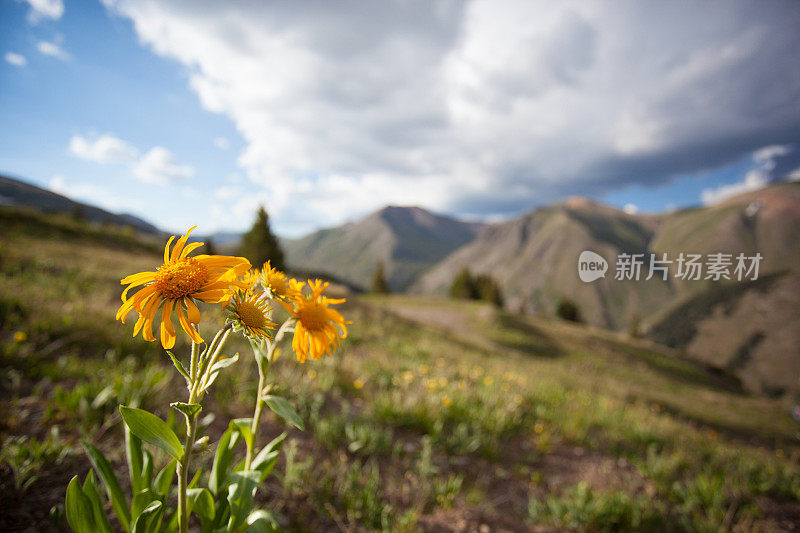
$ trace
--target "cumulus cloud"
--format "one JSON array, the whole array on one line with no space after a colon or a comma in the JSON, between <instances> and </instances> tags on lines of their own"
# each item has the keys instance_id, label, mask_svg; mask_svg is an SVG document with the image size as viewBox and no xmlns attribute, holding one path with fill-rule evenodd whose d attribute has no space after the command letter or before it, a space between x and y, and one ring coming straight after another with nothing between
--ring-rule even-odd
<instances>
[{"instance_id":1,"label":"cumulus cloud","mask_svg":"<svg viewBox=\"0 0 800 533\"><path fill-rule=\"evenodd\" d=\"M622 210L628 214L634 215L636 214L640 211L639 210L638 206L632 203L626 203Z\"/></svg>"},{"instance_id":2,"label":"cumulus cloud","mask_svg":"<svg viewBox=\"0 0 800 533\"><path fill-rule=\"evenodd\" d=\"M759 149L753 152L752 158L757 167L748 171L742 181L713 188L704 189L701 193L701 199L704 205L713 205L733 196L746 192L757 190L770 184L775 179L773 173L778 165L779 159L790 154L793 150L792 145L771 145ZM788 172L787 179L792 180L792 174Z\"/></svg>"},{"instance_id":3,"label":"cumulus cloud","mask_svg":"<svg viewBox=\"0 0 800 533\"><path fill-rule=\"evenodd\" d=\"M110 134L104 134L93 137L85 137L81 135L75 135L70 139L69 148L70 153L84 160L105 164L114 163L124 164L129 167L133 175L142 182L161 184L177 181L194 176L194 167L177 163L173 154L166 148L159 146L155 146L140 156L138 149L131 144Z\"/></svg>"},{"instance_id":4,"label":"cumulus cloud","mask_svg":"<svg viewBox=\"0 0 800 533\"><path fill-rule=\"evenodd\" d=\"M101 163L118 163L131 162L135 160L138 154L138 150L128 143L110 134L104 134L94 138L90 138L79 135L75 135L70 139L69 150L73 155L86 160Z\"/></svg>"},{"instance_id":5,"label":"cumulus cloud","mask_svg":"<svg viewBox=\"0 0 800 533\"><path fill-rule=\"evenodd\" d=\"M70 59L70 55L61 48L60 45L53 42L45 41L39 41L37 44L37 50L41 53L45 55L59 59L63 61L66 61Z\"/></svg>"},{"instance_id":6,"label":"cumulus cloud","mask_svg":"<svg viewBox=\"0 0 800 533\"><path fill-rule=\"evenodd\" d=\"M133 167L133 172L136 177L145 182L162 184L188 178L194 175L194 169L188 165L181 165L175 162L174 155L167 149L163 147L157 146L145 153Z\"/></svg>"},{"instance_id":7,"label":"cumulus cloud","mask_svg":"<svg viewBox=\"0 0 800 533\"><path fill-rule=\"evenodd\" d=\"M8 63L14 66L21 67L27 65L27 59L22 55L12 52L7 52L4 56L4 60Z\"/></svg>"},{"instance_id":8,"label":"cumulus cloud","mask_svg":"<svg viewBox=\"0 0 800 533\"><path fill-rule=\"evenodd\" d=\"M800 129L800 66L793 51L800 49L800 2L702 2L637 3L497 1L355 2L334 5L323 2L266 3L171 0L103 0L111 11L132 20L139 38L156 53L184 64L190 85L206 109L230 117L246 143L237 161L253 182L261 186L276 221L284 225L338 222L400 198L453 214L486 216L519 212L570 194L597 195L631 184L658 185L680 174L700 172L729 164L766 145L795 143ZM250 210L254 195L240 200Z\"/></svg>"},{"instance_id":9,"label":"cumulus cloud","mask_svg":"<svg viewBox=\"0 0 800 533\"><path fill-rule=\"evenodd\" d=\"M64 14L64 7L63 0L26 0L30 7L28 14L28 20L32 23L36 23L43 19L57 20Z\"/></svg>"},{"instance_id":10,"label":"cumulus cloud","mask_svg":"<svg viewBox=\"0 0 800 533\"><path fill-rule=\"evenodd\" d=\"M53 191L78 201L82 201L92 205L97 205L112 211L116 211L125 208L130 208L130 204L128 200L124 200L118 196L103 188L90 184L69 182L63 175L57 174L52 177L49 183L49 188Z\"/></svg>"}]
</instances>

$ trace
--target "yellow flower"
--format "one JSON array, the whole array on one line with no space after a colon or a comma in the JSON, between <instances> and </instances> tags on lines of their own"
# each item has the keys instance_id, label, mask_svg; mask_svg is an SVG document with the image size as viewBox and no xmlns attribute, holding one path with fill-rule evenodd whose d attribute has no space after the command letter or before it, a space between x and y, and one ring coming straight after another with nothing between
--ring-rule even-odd
<instances>
[{"instance_id":1,"label":"yellow flower","mask_svg":"<svg viewBox=\"0 0 800 533\"><path fill-rule=\"evenodd\" d=\"M442 403L445 407L449 407L452 406L452 399L448 396L446 395L442 397Z\"/></svg>"},{"instance_id":2,"label":"yellow flower","mask_svg":"<svg viewBox=\"0 0 800 533\"><path fill-rule=\"evenodd\" d=\"M357 378L353 383L353 387L358 390L362 389L364 387L365 383L361 378Z\"/></svg>"},{"instance_id":3,"label":"yellow flower","mask_svg":"<svg viewBox=\"0 0 800 533\"><path fill-rule=\"evenodd\" d=\"M160 325L160 340L165 349L174 347L176 335L171 316L174 310L183 329L192 340L199 343L204 341L193 325L200 323L200 313L194 300L214 303L225 302L239 283L236 278L247 271L250 265L247 259L241 257L210 255L188 256L190 252L204 245L198 242L186 244L194 226L178 240L170 253L170 246L175 236L170 238L164 249L164 264L155 271L133 274L122 279L120 283L128 285L120 296L123 303L115 317L124 323L129 312L134 310L140 315L134 327L134 337L141 331L144 339L148 341L156 340L152 332L152 326L159 309L161 310ZM127 294L129 289L145 285L129 298Z\"/></svg>"},{"instance_id":4,"label":"yellow flower","mask_svg":"<svg viewBox=\"0 0 800 533\"><path fill-rule=\"evenodd\" d=\"M230 299L225 309L225 315L228 321L232 324L235 331L240 331L245 335L255 340L272 337L271 333L277 325L268 318L271 310L266 300L260 298L261 294L257 294L250 291L237 290Z\"/></svg>"},{"instance_id":5,"label":"yellow flower","mask_svg":"<svg viewBox=\"0 0 800 533\"><path fill-rule=\"evenodd\" d=\"M288 277L285 273L276 268L272 268L269 260L263 266L260 280L264 287L269 290L271 296L275 298L291 300L300 296L304 283L298 281Z\"/></svg>"},{"instance_id":6,"label":"yellow flower","mask_svg":"<svg viewBox=\"0 0 800 533\"><path fill-rule=\"evenodd\" d=\"M18 343L22 343L26 341L28 337L26 333L23 331L19 331L15 332L13 337L15 342Z\"/></svg>"},{"instance_id":7,"label":"yellow flower","mask_svg":"<svg viewBox=\"0 0 800 533\"><path fill-rule=\"evenodd\" d=\"M257 286L260 280L260 272L257 268L252 268L240 276L240 281L244 289L254 292L261 292L261 289L257 290Z\"/></svg>"},{"instance_id":8,"label":"yellow flower","mask_svg":"<svg viewBox=\"0 0 800 533\"><path fill-rule=\"evenodd\" d=\"M312 292L307 296L299 292L292 298L292 305L279 300L281 304L296 320L292 346L299 362L304 363L309 356L313 359L319 359L323 355L330 355L332 349L339 345L341 338L345 338L347 334L346 324L352 323L346 322L339 312L328 306L341 303L346 299L331 299L322 294L329 284L318 279L307 283Z\"/></svg>"}]
</instances>

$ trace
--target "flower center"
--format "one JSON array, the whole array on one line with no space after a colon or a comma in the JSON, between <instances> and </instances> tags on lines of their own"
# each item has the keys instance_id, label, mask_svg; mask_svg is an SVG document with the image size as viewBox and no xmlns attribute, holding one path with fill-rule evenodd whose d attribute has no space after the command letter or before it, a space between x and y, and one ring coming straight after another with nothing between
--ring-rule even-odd
<instances>
[{"instance_id":1,"label":"flower center","mask_svg":"<svg viewBox=\"0 0 800 533\"><path fill-rule=\"evenodd\" d=\"M317 302L305 302L302 307L296 311L298 320L303 324L306 329L313 331L318 331L323 329L328 320L326 314L327 307Z\"/></svg>"},{"instance_id":2,"label":"flower center","mask_svg":"<svg viewBox=\"0 0 800 533\"><path fill-rule=\"evenodd\" d=\"M185 258L173 263L168 263L161 266L155 276L155 284L156 288L162 296L172 299L178 299L198 291L208 280L209 276L209 272L207 267L193 258Z\"/></svg>"},{"instance_id":3,"label":"flower center","mask_svg":"<svg viewBox=\"0 0 800 533\"><path fill-rule=\"evenodd\" d=\"M286 278L286 276L281 273L272 273L268 274L265 281L267 285L274 294L280 296L285 296L287 292L288 284Z\"/></svg>"},{"instance_id":4,"label":"flower center","mask_svg":"<svg viewBox=\"0 0 800 533\"><path fill-rule=\"evenodd\" d=\"M241 301L236 306L236 312L242 323L251 328L265 328L267 320L263 312L253 303L249 301Z\"/></svg>"}]
</instances>

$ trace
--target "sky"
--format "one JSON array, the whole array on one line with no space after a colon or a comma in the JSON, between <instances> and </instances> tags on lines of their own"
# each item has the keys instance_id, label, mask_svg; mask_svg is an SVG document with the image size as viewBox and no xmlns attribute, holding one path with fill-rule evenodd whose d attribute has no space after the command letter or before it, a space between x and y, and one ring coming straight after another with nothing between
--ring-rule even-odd
<instances>
[{"instance_id":1,"label":"sky","mask_svg":"<svg viewBox=\"0 0 800 533\"><path fill-rule=\"evenodd\" d=\"M574 195L586 196L634 212L655 212L719 202L731 195L800 176L800 1L633 2L472 0L357 2L162 0L0 0L0 172L117 212L130 212L176 234L197 223L199 232L240 231L251 225L258 205L265 205L276 233L289 238L359 218L385 205L414 205L469 220L501 221Z\"/></svg>"}]
</instances>

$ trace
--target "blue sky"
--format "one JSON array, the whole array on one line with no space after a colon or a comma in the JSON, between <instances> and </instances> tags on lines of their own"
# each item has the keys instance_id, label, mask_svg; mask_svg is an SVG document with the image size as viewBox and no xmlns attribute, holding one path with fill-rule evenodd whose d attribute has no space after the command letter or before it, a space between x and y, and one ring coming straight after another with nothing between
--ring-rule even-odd
<instances>
[{"instance_id":1,"label":"blue sky","mask_svg":"<svg viewBox=\"0 0 800 533\"><path fill-rule=\"evenodd\" d=\"M271 2L0 0L0 110L5 126L0 133L0 171L114 211L134 213L169 231L181 232L197 223L201 232L246 229L258 204L266 204L278 233L290 237L357 218L386 204L418 205L459 217L498 220L578 193L633 211L656 212L714 201L800 172L800 68L794 54L800 47L798 3L707 2L703 3L494 2L342 3Z\"/></svg>"}]
</instances>

